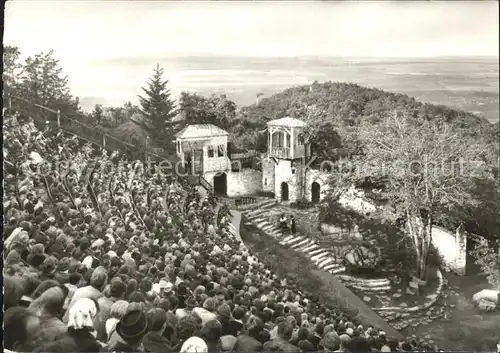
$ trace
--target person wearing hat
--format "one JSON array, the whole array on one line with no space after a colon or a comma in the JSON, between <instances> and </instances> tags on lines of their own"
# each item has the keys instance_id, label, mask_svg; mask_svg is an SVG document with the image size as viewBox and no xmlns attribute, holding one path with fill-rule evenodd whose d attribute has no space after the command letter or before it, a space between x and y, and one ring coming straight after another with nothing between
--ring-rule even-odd
<instances>
[{"instance_id":1,"label":"person wearing hat","mask_svg":"<svg viewBox=\"0 0 500 353\"><path fill-rule=\"evenodd\" d=\"M116 331L112 334L110 339L108 342L108 348L110 351L125 352L137 352L141 344L143 338L148 330L147 318L144 312L140 310L133 310L124 315L117 324Z\"/></svg>"}]
</instances>

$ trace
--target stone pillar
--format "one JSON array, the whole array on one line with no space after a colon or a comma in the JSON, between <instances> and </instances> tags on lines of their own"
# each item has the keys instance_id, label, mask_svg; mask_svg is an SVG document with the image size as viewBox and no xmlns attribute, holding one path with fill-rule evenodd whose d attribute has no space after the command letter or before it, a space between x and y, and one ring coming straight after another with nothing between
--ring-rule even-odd
<instances>
[{"instance_id":1,"label":"stone pillar","mask_svg":"<svg viewBox=\"0 0 500 353\"><path fill-rule=\"evenodd\" d=\"M466 252L467 244L467 237L466 233L462 224L457 228L455 237L456 245L456 253L454 263L454 272L460 275L465 275L466 267L467 250Z\"/></svg>"}]
</instances>

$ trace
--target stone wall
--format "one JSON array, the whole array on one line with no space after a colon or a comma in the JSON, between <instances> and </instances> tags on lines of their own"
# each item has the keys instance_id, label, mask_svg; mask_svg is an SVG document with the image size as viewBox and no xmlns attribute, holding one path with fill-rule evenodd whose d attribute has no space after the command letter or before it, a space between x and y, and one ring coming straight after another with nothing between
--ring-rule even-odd
<instances>
[{"instance_id":1,"label":"stone wall","mask_svg":"<svg viewBox=\"0 0 500 353\"><path fill-rule=\"evenodd\" d=\"M312 201L312 184L316 181L320 186L320 201L327 195L330 188L328 182L329 176L330 178L330 173L326 172L322 172L318 170L309 169L307 172L305 191L305 196L308 201Z\"/></svg>"},{"instance_id":2,"label":"stone wall","mask_svg":"<svg viewBox=\"0 0 500 353\"><path fill-rule=\"evenodd\" d=\"M262 189L262 172L254 169L249 169L245 168L240 170L239 172L229 172L227 175L227 185L228 183L227 192L228 196L232 197L236 196L251 195L263 190Z\"/></svg>"},{"instance_id":3,"label":"stone wall","mask_svg":"<svg viewBox=\"0 0 500 353\"><path fill-rule=\"evenodd\" d=\"M207 145L203 147L203 171L204 173L216 171L226 171L230 169L230 161L227 155L227 143L228 139L227 136L219 136L215 137L211 137ZM224 156L219 157L217 147L220 145L224 146ZM214 150L214 157L208 158L208 152L209 146L213 146Z\"/></svg>"},{"instance_id":4,"label":"stone wall","mask_svg":"<svg viewBox=\"0 0 500 353\"><path fill-rule=\"evenodd\" d=\"M272 159L268 158L262 158L261 160L262 172L262 181L261 179L262 186L262 190L266 192L275 192L275 163Z\"/></svg>"},{"instance_id":5,"label":"stone wall","mask_svg":"<svg viewBox=\"0 0 500 353\"><path fill-rule=\"evenodd\" d=\"M286 183L288 186L288 194L289 196L288 200L292 202L296 202L300 197L300 183L297 179L298 172L293 173L291 166L291 160L278 160L278 163L275 167L275 188L274 192L279 202L283 201L282 198L282 183Z\"/></svg>"}]
</instances>

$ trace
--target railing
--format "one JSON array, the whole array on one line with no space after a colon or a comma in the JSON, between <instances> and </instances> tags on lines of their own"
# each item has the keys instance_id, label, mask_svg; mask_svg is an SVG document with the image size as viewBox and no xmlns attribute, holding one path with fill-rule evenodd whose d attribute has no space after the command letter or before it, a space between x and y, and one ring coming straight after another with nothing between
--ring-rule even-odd
<instances>
[{"instance_id":1,"label":"railing","mask_svg":"<svg viewBox=\"0 0 500 353\"><path fill-rule=\"evenodd\" d=\"M208 192L213 193L214 191L212 186L201 174L199 177L199 184L207 190Z\"/></svg>"},{"instance_id":2,"label":"railing","mask_svg":"<svg viewBox=\"0 0 500 353\"><path fill-rule=\"evenodd\" d=\"M13 96L8 96L8 108L9 112L17 111L21 116L26 116L32 118L38 128L42 129L49 127L61 132L73 135L100 148L112 151L117 150L128 156L130 159L146 161L149 159L157 162L162 161L169 161L173 167L178 160L175 156L169 156L151 152L148 148L144 149L116 138L108 134L106 130L101 127L93 125L89 125L77 120L70 118L59 111L40 105L32 103L24 98Z\"/></svg>"},{"instance_id":3,"label":"railing","mask_svg":"<svg viewBox=\"0 0 500 353\"><path fill-rule=\"evenodd\" d=\"M248 197L244 196L246 197L240 197L236 199L235 198L235 203L236 207L244 206L247 205L254 204L257 202L257 198L253 197Z\"/></svg>"},{"instance_id":4,"label":"railing","mask_svg":"<svg viewBox=\"0 0 500 353\"><path fill-rule=\"evenodd\" d=\"M290 158L291 154L290 148L286 147L271 147L270 150L269 155L273 157L284 158Z\"/></svg>"}]
</instances>

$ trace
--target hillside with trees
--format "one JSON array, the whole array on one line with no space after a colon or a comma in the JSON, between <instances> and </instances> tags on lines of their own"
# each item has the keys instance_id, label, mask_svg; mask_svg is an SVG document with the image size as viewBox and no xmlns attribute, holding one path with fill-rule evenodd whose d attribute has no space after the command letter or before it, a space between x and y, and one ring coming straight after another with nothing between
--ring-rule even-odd
<instances>
[{"instance_id":1,"label":"hillside with trees","mask_svg":"<svg viewBox=\"0 0 500 353\"><path fill-rule=\"evenodd\" d=\"M353 134L352 128L357 126L364 121L369 121L375 126L384 116L393 111L399 111L416 119L443 121L462 131L467 136L476 137L480 136L492 141L496 138L498 133L487 120L470 113L449 108L444 106L422 103L407 95L387 92L378 89L363 87L350 83L326 82L322 84L315 82L311 85L292 87L272 96L262 99L256 104L241 108L237 124L234 129L241 139L242 144L250 143L257 149L262 149L257 131L253 131L251 140L246 136L249 132L249 128L264 129L267 121L287 116L294 116L311 123L309 135L314 136L328 126L335 127L344 138ZM355 146L349 147L355 149ZM344 145L348 144L347 140Z\"/></svg>"}]
</instances>

